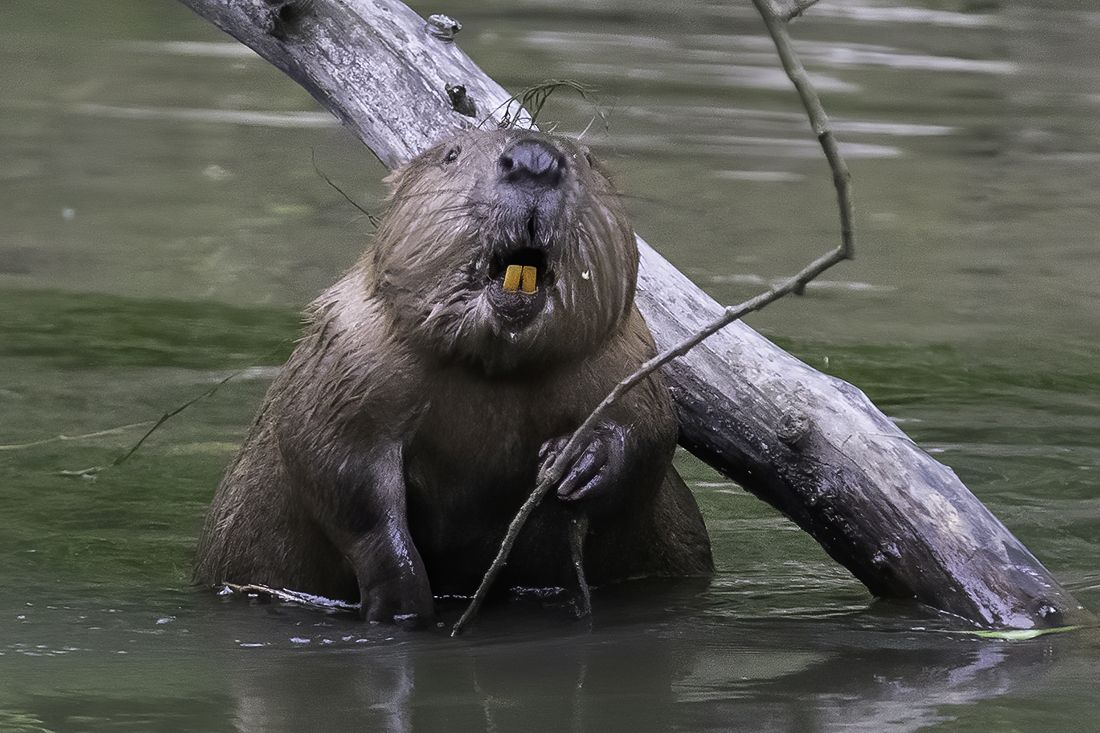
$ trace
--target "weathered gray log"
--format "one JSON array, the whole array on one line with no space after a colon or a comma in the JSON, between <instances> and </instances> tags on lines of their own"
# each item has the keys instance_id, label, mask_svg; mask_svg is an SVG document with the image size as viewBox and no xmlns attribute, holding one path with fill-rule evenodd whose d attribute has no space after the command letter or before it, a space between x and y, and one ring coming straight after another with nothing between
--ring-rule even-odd
<instances>
[{"instance_id":1,"label":"weathered gray log","mask_svg":"<svg viewBox=\"0 0 1100 733\"><path fill-rule=\"evenodd\" d=\"M854 387L803 364L739 322L721 332L666 368L680 415L682 445L796 522L877 596L915 600L983 626L1025 628L1057 626L1089 620L1091 616L947 468L922 451ZM387 166L395 166L453 130L500 116L511 98L453 43L431 32L425 21L397 0L180 0L292 77L349 126ZM639 238L642 257L638 302L661 348L680 340L722 308ZM455 111L447 86L462 84L475 107L473 117Z\"/></svg>"}]
</instances>

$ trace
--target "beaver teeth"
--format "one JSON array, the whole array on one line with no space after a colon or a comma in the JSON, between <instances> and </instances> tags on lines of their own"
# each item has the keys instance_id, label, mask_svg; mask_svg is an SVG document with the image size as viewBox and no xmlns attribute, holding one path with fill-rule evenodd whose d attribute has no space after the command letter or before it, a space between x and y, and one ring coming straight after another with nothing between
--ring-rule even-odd
<instances>
[{"instance_id":1,"label":"beaver teeth","mask_svg":"<svg viewBox=\"0 0 1100 733\"><path fill-rule=\"evenodd\" d=\"M528 295L534 295L537 291L537 285L538 271L536 267L523 265L507 265L503 282L503 289L507 292L515 292L519 290Z\"/></svg>"},{"instance_id":2,"label":"beaver teeth","mask_svg":"<svg viewBox=\"0 0 1100 733\"><path fill-rule=\"evenodd\" d=\"M524 266L522 270L522 283L521 288L524 293L529 295L537 293L537 280L538 272L536 267L532 266Z\"/></svg>"},{"instance_id":3,"label":"beaver teeth","mask_svg":"<svg viewBox=\"0 0 1100 733\"><path fill-rule=\"evenodd\" d=\"M521 278L522 266L518 265L509 265L506 269L503 282L503 289L508 292L515 292L519 287Z\"/></svg>"}]
</instances>

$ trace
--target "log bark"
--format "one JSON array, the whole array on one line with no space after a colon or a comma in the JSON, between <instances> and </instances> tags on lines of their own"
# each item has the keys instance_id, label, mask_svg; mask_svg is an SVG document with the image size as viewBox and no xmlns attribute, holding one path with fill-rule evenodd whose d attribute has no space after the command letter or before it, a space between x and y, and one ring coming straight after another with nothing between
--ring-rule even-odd
<instances>
[{"instance_id":1,"label":"log bark","mask_svg":"<svg viewBox=\"0 0 1100 733\"><path fill-rule=\"evenodd\" d=\"M806 366L741 323L735 323L665 368L680 417L682 445L793 520L877 596L913 600L985 627L1040 628L1085 622L1092 617L953 474L914 444L855 387ZM321 105L335 114L388 166L395 166L456 129L500 118L511 97L452 42L432 33L424 20L398 0L181 0L184 4L254 50L307 89ZM637 301L661 349L680 340L719 313L721 307L639 238L642 259ZM447 90L455 84L464 86L468 99L457 105Z\"/></svg>"}]
</instances>

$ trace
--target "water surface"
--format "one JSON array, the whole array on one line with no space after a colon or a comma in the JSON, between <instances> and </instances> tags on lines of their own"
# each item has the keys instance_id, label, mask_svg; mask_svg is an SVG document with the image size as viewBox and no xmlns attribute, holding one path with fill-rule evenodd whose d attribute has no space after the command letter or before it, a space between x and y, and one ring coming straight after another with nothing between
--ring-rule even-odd
<instances>
[{"instance_id":1,"label":"water surface","mask_svg":"<svg viewBox=\"0 0 1100 733\"><path fill-rule=\"evenodd\" d=\"M567 607L526 600L489 612L467 638L405 633L284 606L225 600L189 587L189 563L202 513L276 366L290 350L301 307L356 259L368 239L369 224L315 173L313 161L365 206L378 208L383 169L294 84L169 0L8 0L0 33L0 483L0 730L571 730L954 731L1095 729L1100 639L1088 632L1010 643L948 633L951 624L919 609L877 603L797 528L687 456L677 459L705 510L719 570L709 589L641 587L597 595L593 624L572 621ZM798 298L778 304L749 321L811 364L855 382L962 479L1089 606L1100 609L1100 298L1097 291L1100 170L1100 12L1080 2L822 2L795 31L845 147L857 188L859 254ZM546 78L572 78L597 87L610 127L594 124L586 101L564 97L546 111L560 132L585 135L615 171L643 235L721 301L742 300L834 244L838 231L828 172L749 3L529 2L448 3L465 27L458 42L494 76L513 91ZM60 474L107 464L141 435L142 425L243 368L245 372L156 433L135 458L90 480Z\"/></svg>"}]
</instances>

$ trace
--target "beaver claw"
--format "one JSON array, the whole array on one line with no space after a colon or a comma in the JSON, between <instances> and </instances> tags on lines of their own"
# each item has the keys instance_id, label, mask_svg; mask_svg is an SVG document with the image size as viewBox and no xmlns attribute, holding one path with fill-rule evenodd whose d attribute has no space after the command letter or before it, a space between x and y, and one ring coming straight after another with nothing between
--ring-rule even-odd
<instances>
[{"instance_id":1,"label":"beaver claw","mask_svg":"<svg viewBox=\"0 0 1100 733\"><path fill-rule=\"evenodd\" d=\"M557 497L564 501L575 501L592 498L610 498L611 491L621 485L620 475L625 466L626 428L616 423L602 423L595 428L590 442L565 470L556 488ZM540 474L546 469L568 442L571 434L546 441L539 450Z\"/></svg>"}]
</instances>

